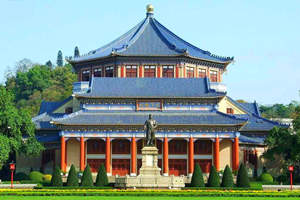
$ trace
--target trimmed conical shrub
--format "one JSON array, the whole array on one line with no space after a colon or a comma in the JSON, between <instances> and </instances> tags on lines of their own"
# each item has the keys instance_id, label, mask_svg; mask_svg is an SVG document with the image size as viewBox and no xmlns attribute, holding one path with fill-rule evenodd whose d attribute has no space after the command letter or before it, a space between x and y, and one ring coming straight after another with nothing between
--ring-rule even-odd
<instances>
[{"instance_id":1,"label":"trimmed conical shrub","mask_svg":"<svg viewBox=\"0 0 300 200\"><path fill-rule=\"evenodd\" d=\"M74 165L72 164L68 174L67 181L67 186L79 186L79 182L76 170Z\"/></svg>"},{"instance_id":2,"label":"trimmed conical shrub","mask_svg":"<svg viewBox=\"0 0 300 200\"><path fill-rule=\"evenodd\" d=\"M101 164L97 174L95 186L104 186L108 185L108 179L105 167L104 168L104 164Z\"/></svg>"},{"instance_id":3,"label":"trimmed conical shrub","mask_svg":"<svg viewBox=\"0 0 300 200\"><path fill-rule=\"evenodd\" d=\"M218 172L217 172L215 167L213 166L211 166L210 172L207 184L208 187L220 187L220 178Z\"/></svg>"},{"instance_id":4,"label":"trimmed conical shrub","mask_svg":"<svg viewBox=\"0 0 300 200\"><path fill-rule=\"evenodd\" d=\"M205 185L204 186L204 181L202 171L198 163L195 166L191 181L191 187L204 187Z\"/></svg>"},{"instance_id":5,"label":"trimmed conical shrub","mask_svg":"<svg viewBox=\"0 0 300 200\"><path fill-rule=\"evenodd\" d=\"M244 165L245 164L241 164L238 171L237 178L237 187L250 187L250 185L247 171Z\"/></svg>"},{"instance_id":6,"label":"trimmed conical shrub","mask_svg":"<svg viewBox=\"0 0 300 200\"><path fill-rule=\"evenodd\" d=\"M234 186L232 172L229 166L227 165L226 164L225 171L224 169L222 180L221 187L232 187Z\"/></svg>"},{"instance_id":7,"label":"trimmed conical shrub","mask_svg":"<svg viewBox=\"0 0 300 200\"><path fill-rule=\"evenodd\" d=\"M54 186L63 186L63 184L61 174L60 168L56 166L53 172L51 180L51 185Z\"/></svg>"},{"instance_id":8,"label":"trimmed conical shrub","mask_svg":"<svg viewBox=\"0 0 300 200\"><path fill-rule=\"evenodd\" d=\"M81 186L93 186L93 181L91 171L89 165L87 165L83 173L81 180Z\"/></svg>"}]
</instances>

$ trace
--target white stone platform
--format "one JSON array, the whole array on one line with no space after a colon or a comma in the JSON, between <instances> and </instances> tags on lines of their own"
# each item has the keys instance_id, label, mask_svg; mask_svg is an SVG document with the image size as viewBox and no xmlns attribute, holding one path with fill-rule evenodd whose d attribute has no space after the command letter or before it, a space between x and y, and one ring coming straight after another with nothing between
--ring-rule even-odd
<instances>
[{"instance_id":1,"label":"white stone platform","mask_svg":"<svg viewBox=\"0 0 300 200\"><path fill-rule=\"evenodd\" d=\"M161 176L160 171L162 170L157 166L158 158L158 148L150 146L147 146L142 149L142 166L140 169L140 175L136 176L130 176L128 175L124 177L116 177L115 182L115 187L122 188L149 188L153 189L158 188L156 189L165 188L173 188L177 189L181 188L185 186L184 181L184 176Z\"/></svg>"}]
</instances>

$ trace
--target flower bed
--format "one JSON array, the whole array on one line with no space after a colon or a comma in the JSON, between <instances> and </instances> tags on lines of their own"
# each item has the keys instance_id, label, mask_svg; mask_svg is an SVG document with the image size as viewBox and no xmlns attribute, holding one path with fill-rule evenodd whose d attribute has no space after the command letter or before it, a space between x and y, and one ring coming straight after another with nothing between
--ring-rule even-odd
<instances>
[{"instance_id":1,"label":"flower bed","mask_svg":"<svg viewBox=\"0 0 300 200\"><path fill-rule=\"evenodd\" d=\"M71 189L67 190L55 189L0 189L0 195L31 196L169 196L191 197L212 196L235 197L300 197L300 191L285 191L279 192L256 190L194 190L140 190L129 190L107 189Z\"/></svg>"}]
</instances>

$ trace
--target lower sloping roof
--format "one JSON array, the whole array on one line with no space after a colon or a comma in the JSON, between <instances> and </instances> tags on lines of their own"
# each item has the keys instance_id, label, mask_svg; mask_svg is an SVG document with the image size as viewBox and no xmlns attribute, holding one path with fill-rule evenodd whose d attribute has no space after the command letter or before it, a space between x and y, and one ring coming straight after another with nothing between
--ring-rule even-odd
<instances>
[{"instance_id":1,"label":"lower sloping roof","mask_svg":"<svg viewBox=\"0 0 300 200\"><path fill-rule=\"evenodd\" d=\"M241 134L239 138L240 143L249 144L256 144L263 145L264 143L265 137L252 137L246 136L242 134Z\"/></svg>"}]
</instances>

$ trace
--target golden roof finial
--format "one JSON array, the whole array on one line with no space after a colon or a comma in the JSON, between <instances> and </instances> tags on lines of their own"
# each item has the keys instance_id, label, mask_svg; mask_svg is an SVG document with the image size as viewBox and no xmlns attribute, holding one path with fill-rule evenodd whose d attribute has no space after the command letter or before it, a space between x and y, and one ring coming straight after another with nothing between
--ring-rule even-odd
<instances>
[{"instance_id":1,"label":"golden roof finial","mask_svg":"<svg viewBox=\"0 0 300 200\"><path fill-rule=\"evenodd\" d=\"M146 7L147 13L149 13L153 14L154 12L154 8L152 4L148 4Z\"/></svg>"}]
</instances>

